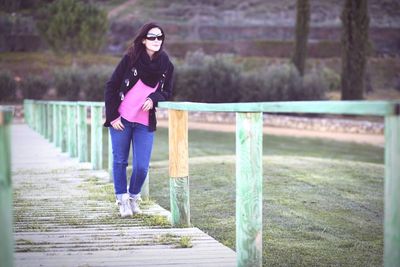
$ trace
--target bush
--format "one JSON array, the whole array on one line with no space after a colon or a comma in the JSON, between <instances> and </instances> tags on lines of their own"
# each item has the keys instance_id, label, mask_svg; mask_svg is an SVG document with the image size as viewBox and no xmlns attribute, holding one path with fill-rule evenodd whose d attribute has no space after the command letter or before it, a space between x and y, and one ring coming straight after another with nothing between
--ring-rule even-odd
<instances>
[{"instance_id":1,"label":"bush","mask_svg":"<svg viewBox=\"0 0 400 267\"><path fill-rule=\"evenodd\" d=\"M53 72L54 80L54 84L57 91L57 94L60 99L71 101L78 100L83 93L84 83L84 75L81 68L73 67L68 67L70 68L57 69Z\"/></svg>"},{"instance_id":2,"label":"bush","mask_svg":"<svg viewBox=\"0 0 400 267\"><path fill-rule=\"evenodd\" d=\"M104 91L107 80L109 79L113 71L113 66L101 65L97 66L90 67L87 71L83 71L85 77L84 78L85 82L83 88L85 94L84 98L88 101L104 101Z\"/></svg>"},{"instance_id":3,"label":"bush","mask_svg":"<svg viewBox=\"0 0 400 267\"><path fill-rule=\"evenodd\" d=\"M8 101L15 101L16 97L16 88L17 86L15 81L11 73L7 71L1 70L0 73L0 100L1 102Z\"/></svg>"},{"instance_id":4,"label":"bush","mask_svg":"<svg viewBox=\"0 0 400 267\"><path fill-rule=\"evenodd\" d=\"M47 79L37 75L28 75L26 79L21 81L21 87L22 93L24 98L29 99L43 99L43 97L46 93L49 87L50 83Z\"/></svg>"},{"instance_id":5,"label":"bush","mask_svg":"<svg viewBox=\"0 0 400 267\"><path fill-rule=\"evenodd\" d=\"M300 95L302 90L302 80L300 75L296 67L292 64L287 63L287 64L276 65L272 65L267 68L264 78L266 81L266 89L271 101L282 101L299 100L301 99Z\"/></svg>"},{"instance_id":6,"label":"bush","mask_svg":"<svg viewBox=\"0 0 400 267\"><path fill-rule=\"evenodd\" d=\"M322 75L314 71L304 76L303 83L303 90L302 88L301 93L299 96L301 100L318 100L325 99L325 95L329 87L327 82Z\"/></svg>"},{"instance_id":7,"label":"bush","mask_svg":"<svg viewBox=\"0 0 400 267\"><path fill-rule=\"evenodd\" d=\"M214 57L208 56L199 51L194 53L190 53L186 56L184 64L180 67L176 77L175 84L176 98L180 100L215 103L228 102L238 102L240 99L240 86L242 77L241 66L233 62L233 57L228 55L217 55Z\"/></svg>"},{"instance_id":8,"label":"bush","mask_svg":"<svg viewBox=\"0 0 400 267\"><path fill-rule=\"evenodd\" d=\"M58 96L66 100L76 100L99 101L104 101L104 91L106 82L112 74L113 66L99 65L101 66L93 66L89 68L79 67L70 67L56 70L54 73L54 81Z\"/></svg>"},{"instance_id":9,"label":"bush","mask_svg":"<svg viewBox=\"0 0 400 267\"><path fill-rule=\"evenodd\" d=\"M268 66L262 67L252 72L244 72L241 64L235 62L232 56L220 54L214 57L206 55L202 52L187 53L182 65L177 68L175 84L176 99L179 100L201 102L250 102L276 101L285 101L308 100L324 99L327 88L327 83L323 75L319 73L312 73L305 76L303 80L294 65L288 63L284 64L275 64Z\"/></svg>"},{"instance_id":10,"label":"bush","mask_svg":"<svg viewBox=\"0 0 400 267\"><path fill-rule=\"evenodd\" d=\"M340 75L333 70L329 68L325 67L323 67L321 71L322 78L326 81L327 85L327 89L330 91L336 91L340 90Z\"/></svg>"},{"instance_id":11,"label":"bush","mask_svg":"<svg viewBox=\"0 0 400 267\"><path fill-rule=\"evenodd\" d=\"M296 68L291 64L275 64L264 68L257 72L247 73L242 81L241 101L246 102L282 101L315 100L324 99L327 88L327 84L322 76L322 75L313 72L304 76L304 80L299 74Z\"/></svg>"}]
</instances>

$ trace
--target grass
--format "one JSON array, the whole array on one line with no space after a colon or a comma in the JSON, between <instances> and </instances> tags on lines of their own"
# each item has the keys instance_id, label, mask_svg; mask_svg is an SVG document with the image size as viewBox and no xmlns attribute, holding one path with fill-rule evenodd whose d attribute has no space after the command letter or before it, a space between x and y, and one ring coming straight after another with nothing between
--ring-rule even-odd
<instances>
[{"instance_id":1,"label":"grass","mask_svg":"<svg viewBox=\"0 0 400 267\"><path fill-rule=\"evenodd\" d=\"M383 163L383 149L375 146L347 142L343 142L314 138L300 138L283 136L263 135L263 147L264 155L292 155L312 157L317 157L367 162L376 163ZM199 130L189 130L189 156L194 157L226 155L233 155L235 152L235 133L214 132ZM159 127L156 132L151 160L152 164L161 161L168 160L168 129ZM104 168L108 168L108 128L103 128L103 164ZM131 167L131 154L128 163Z\"/></svg>"},{"instance_id":2,"label":"grass","mask_svg":"<svg viewBox=\"0 0 400 267\"><path fill-rule=\"evenodd\" d=\"M264 140L263 225L263 266L382 266L383 244L383 149L371 146L313 139L266 136ZM200 131L196 130L189 133L190 160L191 220L194 226L198 227L229 247L235 249L235 175L234 134ZM153 164L150 175L150 196L164 207L169 208L168 164L164 129L158 130L153 155Z\"/></svg>"}]
</instances>

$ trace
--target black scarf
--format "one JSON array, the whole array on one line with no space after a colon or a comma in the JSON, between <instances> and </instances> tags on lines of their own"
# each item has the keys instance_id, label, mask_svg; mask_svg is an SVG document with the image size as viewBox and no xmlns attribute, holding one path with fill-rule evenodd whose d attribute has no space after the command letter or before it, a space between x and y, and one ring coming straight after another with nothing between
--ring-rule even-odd
<instances>
[{"instance_id":1,"label":"black scarf","mask_svg":"<svg viewBox=\"0 0 400 267\"><path fill-rule=\"evenodd\" d=\"M135 67L137 68L139 77L143 83L151 87L155 87L161 79L163 74L167 69L169 61L168 55L163 51L155 58L151 60L148 54L144 50L136 62Z\"/></svg>"}]
</instances>

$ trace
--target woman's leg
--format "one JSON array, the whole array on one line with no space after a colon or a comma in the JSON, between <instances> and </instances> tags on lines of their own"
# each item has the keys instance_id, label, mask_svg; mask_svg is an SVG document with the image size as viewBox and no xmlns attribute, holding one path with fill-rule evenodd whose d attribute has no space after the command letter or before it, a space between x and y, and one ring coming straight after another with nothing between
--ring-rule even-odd
<instances>
[{"instance_id":1,"label":"woman's leg","mask_svg":"<svg viewBox=\"0 0 400 267\"><path fill-rule=\"evenodd\" d=\"M135 123L133 129L132 152L133 153L132 172L129 189L129 193L132 195L136 195L140 193L143 184L145 180L147 174L150 161L153 143L154 136L154 132L149 132L148 127L141 124Z\"/></svg>"},{"instance_id":2,"label":"woman's leg","mask_svg":"<svg viewBox=\"0 0 400 267\"><path fill-rule=\"evenodd\" d=\"M110 126L110 132L112 145L113 157L113 169L114 187L116 196L119 201L123 194L127 194L127 179L126 170L128 163L129 151L132 138L132 129L128 123L123 123L125 127L122 131L120 130L116 130Z\"/></svg>"}]
</instances>

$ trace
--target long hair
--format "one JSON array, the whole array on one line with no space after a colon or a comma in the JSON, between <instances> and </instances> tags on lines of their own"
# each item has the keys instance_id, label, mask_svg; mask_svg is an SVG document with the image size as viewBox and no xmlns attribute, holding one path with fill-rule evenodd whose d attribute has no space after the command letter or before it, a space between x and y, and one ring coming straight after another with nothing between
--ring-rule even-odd
<instances>
[{"instance_id":1,"label":"long hair","mask_svg":"<svg viewBox=\"0 0 400 267\"><path fill-rule=\"evenodd\" d=\"M131 63L134 64L138 59L141 53L145 51L145 46L142 42L146 37L148 32L153 28L158 28L162 31L161 32L164 37L164 41L162 43L159 51L155 52L153 57L155 58L159 56L159 55L162 50L165 40L165 34L162 28L157 24L153 22L152 22L145 24L141 27L134 40L127 50L127 54L128 54L131 60Z\"/></svg>"}]
</instances>

